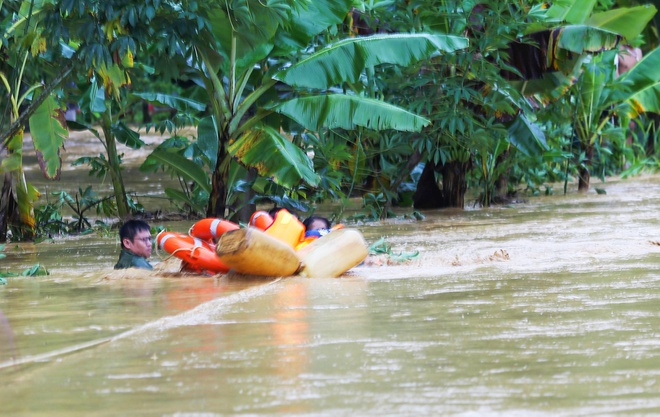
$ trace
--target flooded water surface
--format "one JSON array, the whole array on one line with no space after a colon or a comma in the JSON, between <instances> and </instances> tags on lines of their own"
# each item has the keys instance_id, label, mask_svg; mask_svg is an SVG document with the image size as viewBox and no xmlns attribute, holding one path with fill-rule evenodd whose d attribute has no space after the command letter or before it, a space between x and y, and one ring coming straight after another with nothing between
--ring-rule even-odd
<instances>
[{"instance_id":1,"label":"flooded water surface","mask_svg":"<svg viewBox=\"0 0 660 417\"><path fill-rule=\"evenodd\" d=\"M379 416L521 416L656 415L660 413L660 225L660 176L599 183L608 193L541 197L514 206L479 210L427 212L423 221L397 219L356 226L370 244L384 237L396 253L418 251L420 255L407 263L369 262L336 279L277 278L256 280L230 275L207 277L177 275L171 259L151 258L158 271L119 274L111 270L119 251L116 238L92 235L33 244L8 245L2 267L17 271L39 261L50 269L49 276L8 278L8 284L0 287L0 415L15 416L226 416L230 415ZM182 231L191 225L176 222L165 226Z\"/></svg>"}]
</instances>

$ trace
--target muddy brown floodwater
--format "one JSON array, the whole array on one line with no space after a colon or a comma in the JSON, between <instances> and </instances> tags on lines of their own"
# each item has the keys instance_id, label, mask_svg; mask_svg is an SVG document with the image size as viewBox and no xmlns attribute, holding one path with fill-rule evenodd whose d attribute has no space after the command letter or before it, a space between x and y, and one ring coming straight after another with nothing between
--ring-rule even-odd
<instances>
[{"instance_id":1,"label":"muddy brown floodwater","mask_svg":"<svg viewBox=\"0 0 660 417\"><path fill-rule=\"evenodd\" d=\"M537 197L519 205L478 210L426 212L425 221L396 219L368 224L354 224L371 244L384 236L396 252L420 251L420 255L406 264L359 266L338 279L306 279L298 277L256 280L230 275L207 277L177 275L175 262L154 256L157 271L119 274L111 271L119 250L116 239L95 234L40 243L8 245L2 267L17 271L39 261L50 269L50 276L10 278L0 289L0 414L10 416L276 416L411 416L415 415L508 416L660 415L660 220L660 175L597 184L608 193L579 195L572 188L567 196ZM189 222L173 222L162 225L178 231L188 230Z\"/></svg>"}]
</instances>

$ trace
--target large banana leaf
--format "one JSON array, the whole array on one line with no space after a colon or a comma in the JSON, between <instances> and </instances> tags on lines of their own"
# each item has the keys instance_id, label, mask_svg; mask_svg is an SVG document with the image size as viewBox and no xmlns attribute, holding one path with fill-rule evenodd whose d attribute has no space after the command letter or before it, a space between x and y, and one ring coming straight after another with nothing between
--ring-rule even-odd
<instances>
[{"instance_id":1,"label":"large banana leaf","mask_svg":"<svg viewBox=\"0 0 660 417\"><path fill-rule=\"evenodd\" d=\"M312 186L318 185L320 178L314 171L311 160L304 152L276 130L268 126L263 126L253 129L243 135L229 146L229 152L247 166L256 168L259 175L272 178L274 182L284 187L289 188L299 184L301 180Z\"/></svg>"},{"instance_id":2,"label":"large banana leaf","mask_svg":"<svg viewBox=\"0 0 660 417\"><path fill-rule=\"evenodd\" d=\"M551 38L555 47L552 51L554 56L556 56L554 49L559 48L564 49L579 54L587 52L598 52L615 48L622 36L611 31L587 25L568 25L552 31Z\"/></svg>"},{"instance_id":3,"label":"large banana leaf","mask_svg":"<svg viewBox=\"0 0 660 417\"><path fill-rule=\"evenodd\" d=\"M591 14L596 3L596 0L555 0L545 15L551 20L562 22L566 22L570 24L579 24L584 23Z\"/></svg>"},{"instance_id":4,"label":"large banana leaf","mask_svg":"<svg viewBox=\"0 0 660 417\"><path fill-rule=\"evenodd\" d=\"M407 66L415 62L429 58L435 54L446 52L451 52L468 47L468 38L450 35L416 34L380 34L371 36L345 39L327 47L317 52L286 69L276 74L274 78L292 86L310 88L327 88L342 82L357 82L364 69L386 63Z\"/></svg>"},{"instance_id":5,"label":"large banana leaf","mask_svg":"<svg viewBox=\"0 0 660 417\"><path fill-rule=\"evenodd\" d=\"M201 119L198 125L197 130L198 135L197 140L197 147L206 157L209 161L209 166L215 167L217 162L218 146L218 132L214 116L208 116Z\"/></svg>"},{"instance_id":6,"label":"large banana leaf","mask_svg":"<svg viewBox=\"0 0 660 417\"><path fill-rule=\"evenodd\" d=\"M649 53L633 67L627 72L620 76L617 81L623 84L624 88L615 91L612 97L612 102L626 103L622 110L630 117L633 118L644 112L649 112L660 113L660 70L660 48L656 48Z\"/></svg>"},{"instance_id":7,"label":"large banana leaf","mask_svg":"<svg viewBox=\"0 0 660 417\"><path fill-rule=\"evenodd\" d=\"M68 137L68 131L58 118L60 108L52 95L44 101L29 119L30 130L34 145L36 150L42 153L45 164L44 175L50 179L58 178L61 165L60 148L62 148L65 141Z\"/></svg>"},{"instance_id":8,"label":"large banana leaf","mask_svg":"<svg viewBox=\"0 0 660 417\"><path fill-rule=\"evenodd\" d=\"M520 151L528 156L537 156L549 149L543 132L537 124L533 123L522 114L519 114L507 128L508 134L508 141Z\"/></svg>"},{"instance_id":9,"label":"large banana leaf","mask_svg":"<svg viewBox=\"0 0 660 417\"><path fill-rule=\"evenodd\" d=\"M133 93L132 96L140 98L152 103L156 103L170 107L179 111L188 113L194 111L204 111L206 108L206 104L202 102L174 95L158 93L150 93L146 92L144 93Z\"/></svg>"},{"instance_id":10,"label":"large banana leaf","mask_svg":"<svg viewBox=\"0 0 660 417\"><path fill-rule=\"evenodd\" d=\"M307 3L306 7L293 11L295 24L285 29L281 29L277 34L277 39L275 43L279 50L288 48L288 50L300 50L308 46L310 39L315 35L320 33L330 27L340 23L344 20L353 2L350 0L343 0L325 1L311 1Z\"/></svg>"},{"instance_id":11,"label":"large banana leaf","mask_svg":"<svg viewBox=\"0 0 660 417\"><path fill-rule=\"evenodd\" d=\"M607 93L606 84L612 79L615 70L614 63L615 51L610 51L610 53L605 55L595 56L591 61L586 64L577 84L578 89L577 100L577 113L575 117L574 123L578 137L585 143L596 137L595 133L599 128L601 121L601 114L606 113L605 100Z\"/></svg>"},{"instance_id":12,"label":"large banana leaf","mask_svg":"<svg viewBox=\"0 0 660 417\"><path fill-rule=\"evenodd\" d=\"M418 131L431 123L429 120L401 108L379 100L350 95L332 94L306 97L293 99L274 106L272 110L285 115L296 121L308 130L317 131L327 128L331 129L340 128L352 130L359 126L376 130L392 129L404 131Z\"/></svg>"},{"instance_id":13,"label":"large banana leaf","mask_svg":"<svg viewBox=\"0 0 660 417\"><path fill-rule=\"evenodd\" d=\"M594 14L585 23L589 25L620 34L629 41L633 40L641 33L648 23L653 18L657 11L656 7L652 5L641 6L626 8L620 8Z\"/></svg>"},{"instance_id":14,"label":"large banana leaf","mask_svg":"<svg viewBox=\"0 0 660 417\"><path fill-rule=\"evenodd\" d=\"M211 186L208 175L201 166L181 155L175 152L168 152L157 147L147 158L140 169L150 169L144 167L158 166L160 164L166 166L179 175L187 180L193 181L207 193L211 193ZM154 164L153 160L157 161L159 164Z\"/></svg>"},{"instance_id":15,"label":"large banana leaf","mask_svg":"<svg viewBox=\"0 0 660 417\"><path fill-rule=\"evenodd\" d=\"M232 63L232 45L235 40L235 64L240 72L266 57L276 44L279 51L291 51L306 47L312 38L326 29L343 21L350 9L352 2L348 0L318 0L302 2L298 0L273 0L266 2L259 0L243 0L232 4L229 13L226 7L216 9L214 14L209 19L214 37L219 41L215 49L222 58L222 71L226 74L230 73L229 67Z\"/></svg>"}]
</instances>

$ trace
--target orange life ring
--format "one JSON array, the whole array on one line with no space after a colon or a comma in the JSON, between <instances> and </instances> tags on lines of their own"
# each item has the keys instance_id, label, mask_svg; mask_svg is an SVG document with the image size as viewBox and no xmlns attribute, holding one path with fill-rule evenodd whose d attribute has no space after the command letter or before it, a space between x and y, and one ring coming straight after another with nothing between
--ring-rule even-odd
<instances>
[{"instance_id":1,"label":"orange life ring","mask_svg":"<svg viewBox=\"0 0 660 417\"><path fill-rule=\"evenodd\" d=\"M260 229L261 230L265 230L273 224L273 219L268 212L261 210L254 212L250 218L249 224Z\"/></svg>"},{"instance_id":2,"label":"orange life ring","mask_svg":"<svg viewBox=\"0 0 660 417\"><path fill-rule=\"evenodd\" d=\"M231 269L217 257L214 246L198 238L184 234L174 232L162 231L156 237L157 245L163 250L185 262L187 269L191 269L197 272L225 273Z\"/></svg>"},{"instance_id":3,"label":"orange life ring","mask_svg":"<svg viewBox=\"0 0 660 417\"><path fill-rule=\"evenodd\" d=\"M212 241L213 239L217 239L224 233L231 230L235 230L239 229L239 225L223 219L215 218L205 218L193 224L189 231L189 235L201 239L208 241Z\"/></svg>"}]
</instances>

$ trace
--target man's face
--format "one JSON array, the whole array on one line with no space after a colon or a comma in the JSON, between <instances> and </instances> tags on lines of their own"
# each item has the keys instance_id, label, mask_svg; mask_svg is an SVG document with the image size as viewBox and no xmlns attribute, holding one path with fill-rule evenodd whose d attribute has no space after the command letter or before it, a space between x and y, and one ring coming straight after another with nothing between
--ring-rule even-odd
<instances>
[{"instance_id":1,"label":"man's face","mask_svg":"<svg viewBox=\"0 0 660 417\"><path fill-rule=\"evenodd\" d=\"M152 248L152 239L150 231L144 230L136 233L132 241L126 238L123 241L124 247L136 255L141 256L148 258L151 256Z\"/></svg>"}]
</instances>

